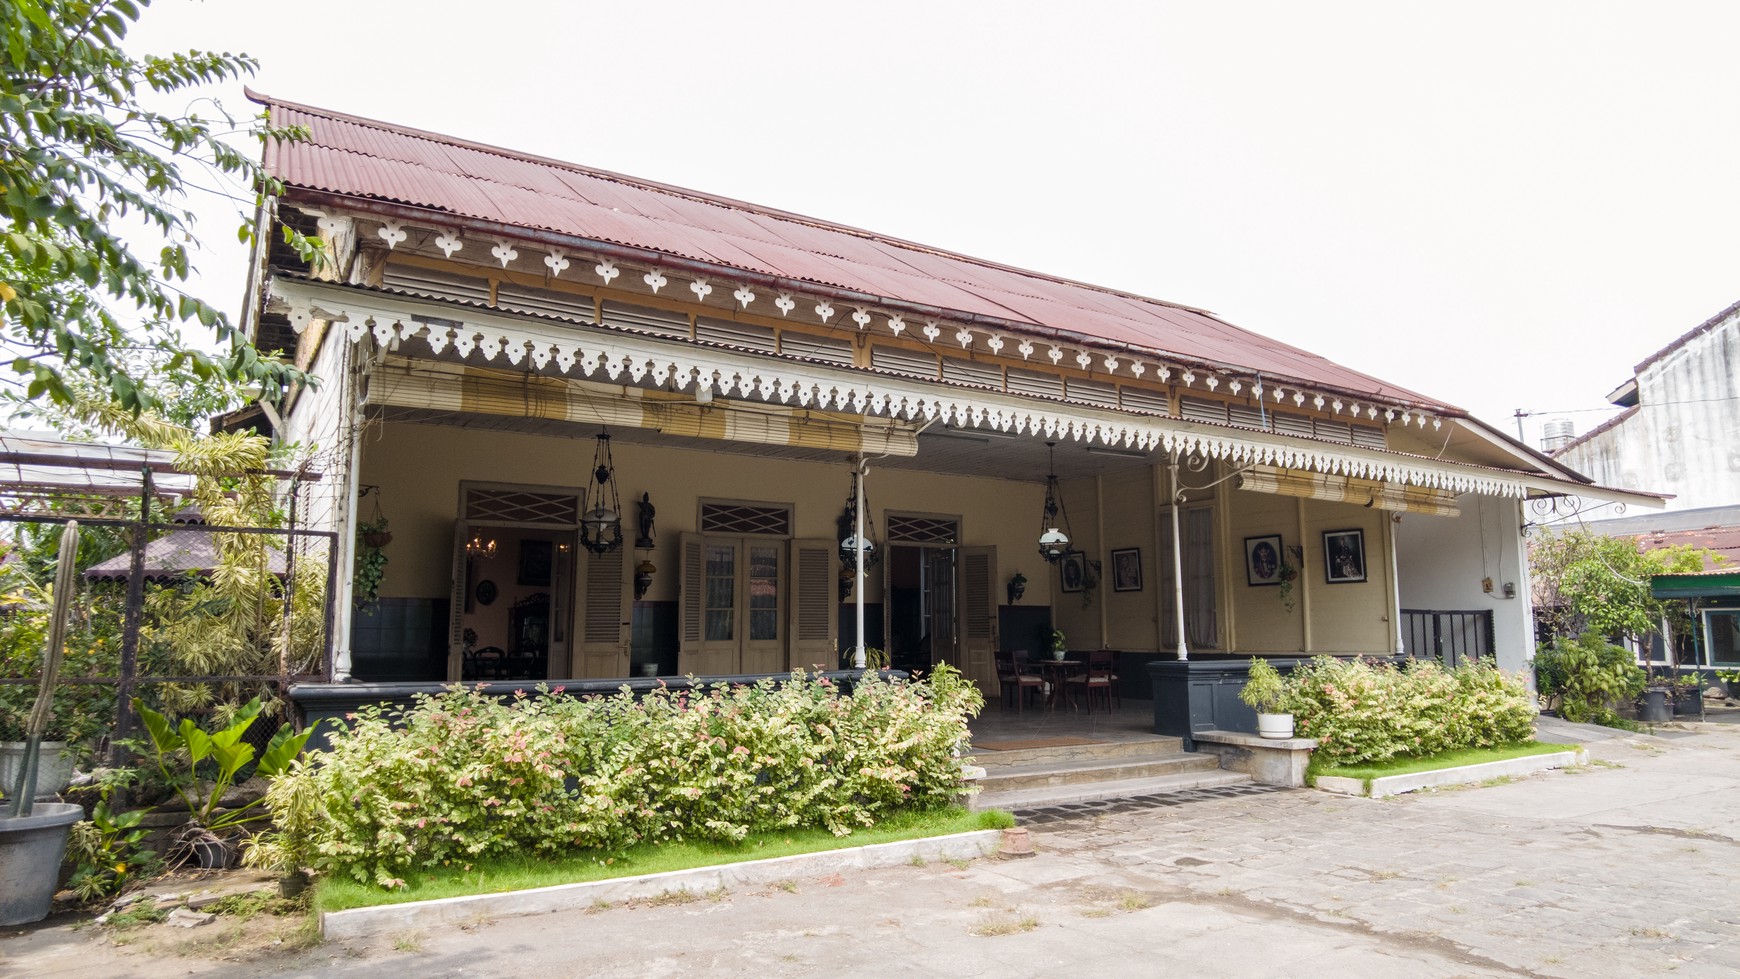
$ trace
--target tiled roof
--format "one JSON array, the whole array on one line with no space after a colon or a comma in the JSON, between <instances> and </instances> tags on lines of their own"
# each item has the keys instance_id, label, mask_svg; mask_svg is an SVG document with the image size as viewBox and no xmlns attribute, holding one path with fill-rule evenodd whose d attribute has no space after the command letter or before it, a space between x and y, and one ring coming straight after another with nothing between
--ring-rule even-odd
<instances>
[{"instance_id":1,"label":"tiled roof","mask_svg":"<svg viewBox=\"0 0 1740 979\"><path fill-rule=\"evenodd\" d=\"M882 298L891 305L934 308L1022 332L1075 337L1210 366L1236 368L1376 399L1418 404L1446 414L1460 410L1188 307L988 262L894 238L746 203L249 93L270 108L273 125L306 127L307 140L268 143L264 165L285 184L291 200L301 190L381 202L432 212L428 218L463 225L467 219L653 251L708 265Z\"/></svg>"}]
</instances>

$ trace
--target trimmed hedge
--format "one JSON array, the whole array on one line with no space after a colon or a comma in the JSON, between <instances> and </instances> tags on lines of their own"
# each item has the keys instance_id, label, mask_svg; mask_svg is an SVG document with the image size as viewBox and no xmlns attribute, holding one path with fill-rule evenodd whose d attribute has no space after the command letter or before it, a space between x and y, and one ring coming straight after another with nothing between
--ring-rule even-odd
<instances>
[{"instance_id":1,"label":"trimmed hedge","mask_svg":"<svg viewBox=\"0 0 1740 979\"><path fill-rule=\"evenodd\" d=\"M404 711L358 711L351 730L333 735L330 751L273 783L268 805L316 807L318 819L277 810L278 825L306 827L278 845L315 869L392 889L419 868L448 867L512 853L614 852L643 841L699 839L732 842L759 831L820 825L841 836L893 812L945 807L961 792L956 747L968 737L967 722L982 707L982 696L954 670L941 666L924 681L885 681L871 671L844 697L828 680L801 673L748 686L580 698L549 696L501 700L457 687Z\"/></svg>"},{"instance_id":2,"label":"trimmed hedge","mask_svg":"<svg viewBox=\"0 0 1740 979\"><path fill-rule=\"evenodd\" d=\"M1532 739L1535 708L1524 681L1481 661L1447 671L1431 661L1415 661L1402 670L1389 663L1319 657L1297 667L1287 679L1283 709L1293 713L1299 736L1317 739L1319 756L1340 764L1383 760L1400 756L1426 755L1460 748L1489 747Z\"/></svg>"}]
</instances>

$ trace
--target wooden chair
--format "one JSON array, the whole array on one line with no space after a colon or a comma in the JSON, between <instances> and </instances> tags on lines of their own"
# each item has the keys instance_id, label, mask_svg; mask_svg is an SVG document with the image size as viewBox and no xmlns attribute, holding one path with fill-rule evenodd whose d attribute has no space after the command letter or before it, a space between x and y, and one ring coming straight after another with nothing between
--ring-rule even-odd
<instances>
[{"instance_id":1,"label":"wooden chair","mask_svg":"<svg viewBox=\"0 0 1740 979\"><path fill-rule=\"evenodd\" d=\"M488 646L469 652L466 667L467 679L482 680L505 679L507 654L501 647Z\"/></svg>"},{"instance_id":2,"label":"wooden chair","mask_svg":"<svg viewBox=\"0 0 1740 979\"><path fill-rule=\"evenodd\" d=\"M1029 689L1038 695L1043 689L1045 681L1040 676L1025 672L1024 665L1018 662L1017 653L999 650L995 654L997 674L1001 691L1005 702L1012 700L1017 711L1021 711Z\"/></svg>"},{"instance_id":3,"label":"wooden chair","mask_svg":"<svg viewBox=\"0 0 1740 979\"><path fill-rule=\"evenodd\" d=\"M1104 697L1107 711L1113 710L1113 697L1117 698L1117 704L1121 708L1121 697L1117 689L1117 676L1114 671L1115 651L1102 649L1086 652L1086 668L1080 673L1072 676L1066 681L1073 704L1076 688L1084 693L1088 714L1092 711L1093 699L1096 694Z\"/></svg>"}]
</instances>

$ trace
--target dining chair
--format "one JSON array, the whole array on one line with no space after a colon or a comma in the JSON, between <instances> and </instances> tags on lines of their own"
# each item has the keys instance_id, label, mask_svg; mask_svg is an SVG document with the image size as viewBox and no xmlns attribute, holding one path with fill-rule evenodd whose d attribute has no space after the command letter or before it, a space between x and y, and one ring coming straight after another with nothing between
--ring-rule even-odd
<instances>
[{"instance_id":1,"label":"dining chair","mask_svg":"<svg viewBox=\"0 0 1740 979\"><path fill-rule=\"evenodd\" d=\"M1086 652L1086 668L1081 672L1069 677L1066 682L1074 702L1074 691L1080 688L1086 701L1088 714L1092 712L1093 700L1096 694L1104 698L1107 711L1113 710L1113 698L1117 697L1117 704L1121 708L1121 697L1117 689L1117 676L1114 671L1115 651L1101 649Z\"/></svg>"},{"instance_id":2,"label":"dining chair","mask_svg":"<svg viewBox=\"0 0 1740 979\"><path fill-rule=\"evenodd\" d=\"M1006 702L1012 700L1017 712L1021 711L1029 690L1037 694L1041 692L1045 682L1042 677L1027 672L1020 653L1000 650L995 653L997 674L1003 698Z\"/></svg>"}]
</instances>

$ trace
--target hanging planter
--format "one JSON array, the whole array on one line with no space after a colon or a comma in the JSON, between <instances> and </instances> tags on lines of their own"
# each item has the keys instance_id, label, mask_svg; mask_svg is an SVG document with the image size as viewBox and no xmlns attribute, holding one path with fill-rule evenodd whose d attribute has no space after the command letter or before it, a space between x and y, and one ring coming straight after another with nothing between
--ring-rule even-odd
<instances>
[{"instance_id":1,"label":"hanging planter","mask_svg":"<svg viewBox=\"0 0 1740 979\"><path fill-rule=\"evenodd\" d=\"M362 487L361 496L375 495L373 510L368 520L359 522L356 528L358 546L355 550L352 591L353 604L360 610L376 603L388 560L382 549L394 539L379 505L379 486Z\"/></svg>"}]
</instances>

